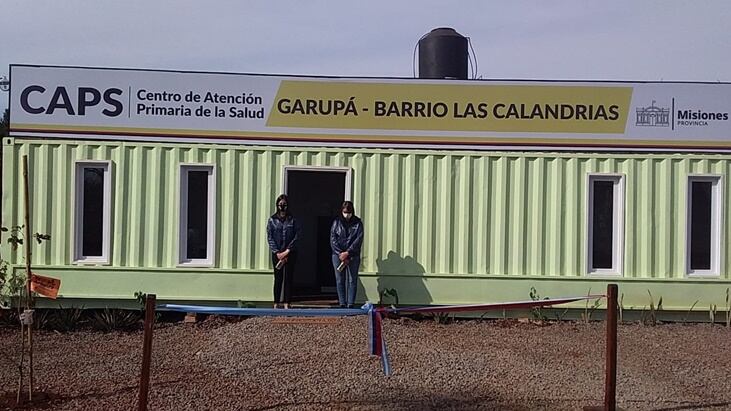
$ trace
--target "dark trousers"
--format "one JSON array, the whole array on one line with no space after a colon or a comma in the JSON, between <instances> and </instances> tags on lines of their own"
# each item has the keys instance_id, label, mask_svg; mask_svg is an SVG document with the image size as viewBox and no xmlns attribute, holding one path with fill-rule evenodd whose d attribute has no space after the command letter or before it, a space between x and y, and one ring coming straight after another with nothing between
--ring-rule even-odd
<instances>
[{"instance_id":1,"label":"dark trousers","mask_svg":"<svg viewBox=\"0 0 731 411\"><path fill-rule=\"evenodd\" d=\"M280 270L276 269L276 265L279 260L277 258L275 253L272 253L272 262L274 269L274 286L273 291L274 299L274 303L289 303L291 300L291 292L293 284L293 278L296 261L296 253L291 251L288 257L288 261Z\"/></svg>"}]
</instances>

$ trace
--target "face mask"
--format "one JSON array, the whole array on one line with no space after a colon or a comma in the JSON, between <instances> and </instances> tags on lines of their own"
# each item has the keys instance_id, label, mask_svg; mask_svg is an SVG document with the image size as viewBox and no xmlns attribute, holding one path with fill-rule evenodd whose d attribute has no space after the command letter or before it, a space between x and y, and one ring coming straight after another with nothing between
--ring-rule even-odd
<instances>
[{"instance_id":1,"label":"face mask","mask_svg":"<svg viewBox=\"0 0 731 411\"><path fill-rule=\"evenodd\" d=\"M351 218L353 214L352 213L348 213L344 212L342 214L344 219L349 220Z\"/></svg>"}]
</instances>

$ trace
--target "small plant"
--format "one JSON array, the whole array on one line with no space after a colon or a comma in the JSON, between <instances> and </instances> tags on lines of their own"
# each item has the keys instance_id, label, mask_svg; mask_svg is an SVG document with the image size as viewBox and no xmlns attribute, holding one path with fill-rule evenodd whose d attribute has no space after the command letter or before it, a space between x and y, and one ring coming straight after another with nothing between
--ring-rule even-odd
<instances>
[{"instance_id":1,"label":"small plant","mask_svg":"<svg viewBox=\"0 0 731 411\"><path fill-rule=\"evenodd\" d=\"M16 273L11 269L10 262L0 258L0 308L9 308L13 306L20 307L20 300L25 284L26 278ZM5 226L0 227L0 232L7 233L8 237L6 241L10 245L12 250L16 251L24 243L23 238L23 230L24 226L3 227ZM39 243L46 239L50 239L50 235L35 233L33 236Z\"/></svg>"},{"instance_id":2,"label":"small plant","mask_svg":"<svg viewBox=\"0 0 731 411\"><path fill-rule=\"evenodd\" d=\"M641 311L641 315L640 322L643 324L645 324L647 320L647 306L643 306L642 310Z\"/></svg>"},{"instance_id":3,"label":"small plant","mask_svg":"<svg viewBox=\"0 0 731 411\"><path fill-rule=\"evenodd\" d=\"M655 306L654 299L650 291L647 290L649 296L650 302L649 311L649 315L645 316L643 308L643 323L646 325L651 325L653 326L657 324L658 320L657 321L658 312L662 311L662 306L663 300L661 296L658 301L657 306Z\"/></svg>"},{"instance_id":4,"label":"small plant","mask_svg":"<svg viewBox=\"0 0 731 411\"><path fill-rule=\"evenodd\" d=\"M65 308L59 306L59 310L54 310L53 314L49 320L49 324L52 329L63 332L67 332L75 330L80 325L82 318L83 308L75 308L77 307Z\"/></svg>"},{"instance_id":5,"label":"small plant","mask_svg":"<svg viewBox=\"0 0 731 411\"><path fill-rule=\"evenodd\" d=\"M485 311L480 315L478 319L480 322L483 321L488 314L492 312L490 311ZM503 309L502 312L502 318L503 320L507 319L507 313L505 309Z\"/></svg>"},{"instance_id":6,"label":"small plant","mask_svg":"<svg viewBox=\"0 0 731 411\"><path fill-rule=\"evenodd\" d=\"M24 244L23 233L24 225L19 225L17 226L13 226L9 228L5 227L0 227L0 232L6 232L9 236L7 241L11 246L13 250L17 250L19 246ZM52 237L48 234L44 234L36 232L32 234L32 238L36 240L39 245L44 241L48 241Z\"/></svg>"},{"instance_id":7,"label":"small plant","mask_svg":"<svg viewBox=\"0 0 731 411\"><path fill-rule=\"evenodd\" d=\"M42 244L43 241L49 241L51 238L50 234L48 234L34 233L33 236L37 242L38 244Z\"/></svg>"},{"instance_id":8,"label":"small plant","mask_svg":"<svg viewBox=\"0 0 731 411\"><path fill-rule=\"evenodd\" d=\"M711 304L709 307L709 316L710 322L712 325L715 324L715 320L717 309L717 308L716 304Z\"/></svg>"},{"instance_id":9,"label":"small plant","mask_svg":"<svg viewBox=\"0 0 731 411\"><path fill-rule=\"evenodd\" d=\"M17 250L19 246L23 244L22 231L25 226L13 226L9 228L5 227L0 227L0 232L7 232L10 237L6 240L11 246L13 250Z\"/></svg>"},{"instance_id":10,"label":"small plant","mask_svg":"<svg viewBox=\"0 0 731 411\"><path fill-rule=\"evenodd\" d=\"M686 313L682 320L683 323L686 323L689 316L693 309L699 301L700 300L696 300L691 306L689 310Z\"/></svg>"},{"instance_id":11,"label":"small plant","mask_svg":"<svg viewBox=\"0 0 731 411\"><path fill-rule=\"evenodd\" d=\"M454 317L454 315L447 312L436 312L432 314L432 317L437 324L444 325L449 324L453 321Z\"/></svg>"},{"instance_id":12,"label":"small plant","mask_svg":"<svg viewBox=\"0 0 731 411\"><path fill-rule=\"evenodd\" d=\"M623 292L620 296L618 304L618 309L619 323L622 323L623 321L623 312L624 308L623 301L624 294Z\"/></svg>"},{"instance_id":13,"label":"small plant","mask_svg":"<svg viewBox=\"0 0 731 411\"><path fill-rule=\"evenodd\" d=\"M18 325L19 319L17 310L5 309L0 309L0 327L5 327L14 326Z\"/></svg>"},{"instance_id":14,"label":"small plant","mask_svg":"<svg viewBox=\"0 0 731 411\"><path fill-rule=\"evenodd\" d=\"M147 296L147 294L141 291L137 291L133 294L139 306L140 317L145 318L145 311ZM154 320L155 322L159 321L162 317L161 313L156 311L155 313Z\"/></svg>"},{"instance_id":15,"label":"small plant","mask_svg":"<svg viewBox=\"0 0 731 411\"><path fill-rule=\"evenodd\" d=\"M256 308L256 304L252 302L242 300L238 300L237 303L237 307L240 308Z\"/></svg>"},{"instance_id":16,"label":"small plant","mask_svg":"<svg viewBox=\"0 0 731 411\"><path fill-rule=\"evenodd\" d=\"M15 272L11 268L10 262L0 257L0 310L13 307L17 307L19 312L22 304L21 300L26 283L26 277ZM18 250L19 246L24 244L23 233L24 225L8 227L0 226L0 233L7 233L8 237L7 242L14 251ZM40 244L51 239L50 235L36 232L31 236Z\"/></svg>"},{"instance_id":17,"label":"small plant","mask_svg":"<svg viewBox=\"0 0 731 411\"><path fill-rule=\"evenodd\" d=\"M397 290L394 288L388 288L380 290L379 291L379 300L378 305L383 305L384 303L384 297L388 297L393 301L391 305L399 305L399 298Z\"/></svg>"},{"instance_id":18,"label":"small plant","mask_svg":"<svg viewBox=\"0 0 731 411\"><path fill-rule=\"evenodd\" d=\"M141 292L143 291L137 291L133 294L140 308L140 311L144 312L146 303L147 295L148 294Z\"/></svg>"},{"instance_id":19,"label":"small plant","mask_svg":"<svg viewBox=\"0 0 731 411\"><path fill-rule=\"evenodd\" d=\"M32 305L32 293L23 293L26 283L26 276L20 276L15 273L10 263L0 255L0 317L10 316L1 312L16 307L15 319L21 319L22 305ZM31 240L35 239L38 244L51 239L51 235L38 233L23 235L24 226L16 226L8 227L0 226L0 241L4 241L5 232L8 236L7 241L13 251L17 251L20 245L24 244L24 236L26 241L25 256L23 260L30 264L31 248ZM17 401L20 402L20 394L23 389L24 359L26 353L25 346L25 334L27 329L28 340L31 340L33 326L26 327L22 324L20 328L21 342L19 351ZM28 367L30 375L29 397L32 397L33 387L33 346L31 343L28 352L31 359ZM26 214L30 204L28 200L28 181L26 177L25 181L26 185ZM47 317L45 313L41 318L41 322L36 325L43 325ZM2 121L3 125L7 126L7 116ZM7 134L7 127L3 127L5 134ZM5 357L4 352L0 352Z\"/></svg>"},{"instance_id":20,"label":"small plant","mask_svg":"<svg viewBox=\"0 0 731 411\"><path fill-rule=\"evenodd\" d=\"M563 320L568 311L568 308L567 308L562 311L557 309L553 311L554 317L557 322L559 322Z\"/></svg>"},{"instance_id":21,"label":"small plant","mask_svg":"<svg viewBox=\"0 0 731 411\"><path fill-rule=\"evenodd\" d=\"M725 311L726 309L725 314L726 319L725 323L727 328L731 328L731 307L730 292L730 288L727 288L726 291L725 304L726 302Z\"/></svg>"},{"instance_id":22,"label":"small plant","mask_svg":"<svg viewBox=\"0 0 731 411\"><path fill-rule=\"evenodd\" d=\"M46 310L48 309L41 310L35 309L33 316L33 327L37 330L50 328L51 321L52 317L52 310Z\"/></svg>"},{"instance_id":23,"label":"small plant","mask_svg":"<svg viewBox=\"0 0 731 411\"><path fill-rule=\"evenodd\" d=\"M601 303L600 299L594 300L590 308L589 304L588 298L585 302L585 309L583 314L582 312L582 318L586 325L590 322L594 312L599 307ZM587 296L591 295L591 289L590 287L587 293Z\"/></svg>"},{"instance_id":24,"label":"small plant","mask_svg":"<svg viewBox=\"0 0 731 411\"><path fill-rule=\"evenodd\" d=\"M91 325L94 329L105 332L109 332L117 330L129 330L137 326L140 318L136 311L117 309L109 309L108 307L101 311L95 311L90 319Z\"/></svg>"},{"instance_id":25,"label":"small plant","mask_svg":"<svg viewBox=\"0 0 731 411\"><path fill-rule=\"evenodd\" d=\"M539 321L547 321L548 317L544 314L541 307L534 307L530 309L534 320ZM529 295L532 301L540 301L541 298L535 287L531 287L530 290ZM542 299L549 299L547 296Z\"/></svg>"},{"instance_id":26,"label":"small plant","mask_svg":"<svg viewBox=\"0 0 731 411\"><path fill-rule=\"evenodd\" d=\"M8 276L9 266L8 262L0 258L0 309L4 309L9 308L9 299L3 291L8 280Z\"/></svg>"},{"instance_id":27,"label":"small plant","mask_svg":"<svg viewBox=\"0 0 731 411\"><path fill-rule=\"evenodd\" d=\"M14 306L19 308L20 304L20 295L25 286L26 277L8 269L9 265L5 260L0 260L0 309L8 309Z\"/></svg>"}]
</instances>

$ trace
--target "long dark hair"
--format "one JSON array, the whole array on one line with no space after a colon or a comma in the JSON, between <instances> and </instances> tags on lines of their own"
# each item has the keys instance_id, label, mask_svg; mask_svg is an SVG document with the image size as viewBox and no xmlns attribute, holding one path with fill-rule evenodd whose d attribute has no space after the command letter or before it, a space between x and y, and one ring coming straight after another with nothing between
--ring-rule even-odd
<instances>
[{"instance_id":1,"label":"long dark hair","mask_svg":"<svg viewBox=\"0 0 731 411\"><path fill-rule=\"evenodd\" d=\"M278 205L281 200L284 200L289 205L288 195L284 194L280 194L276 199L275 204L275 210L274 214L276 217L279 213L279 210ZM289 208L285 211L285 215L291 215Z\"/></svg>"},{"instance_id":2,"label":"long dark hair","mask_svg":"<svg viewBox=\"0 0 731 411\"><path fill-rule=\"evenodd\" d=\"M288 196L285 194L281 194L276 198L275 203L275 207L277 207L279 202L282 200L284 200L288 203L289 203Z\"/></svg>"},{"instance_id":3,"label":"long dark hair","mask_svg":"<svg viewBox=\"0 0 731 411\"><path fill-rule=\"evenodd\" d=\"M355 214L355 211L354 206L352 201L344 201L341 206L340 210L342 211L345 210L353 214Z\"/></svg>"}]
</instances>

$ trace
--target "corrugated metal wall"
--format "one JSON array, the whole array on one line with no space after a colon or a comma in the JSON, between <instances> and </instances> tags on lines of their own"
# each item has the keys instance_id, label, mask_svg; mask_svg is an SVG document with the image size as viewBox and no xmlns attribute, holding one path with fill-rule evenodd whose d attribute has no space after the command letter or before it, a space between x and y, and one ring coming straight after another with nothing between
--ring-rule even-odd
<instances>
[{"instance_id":1,"label":"corrugated metal wall","mask_svg":"<svg viewBox=\"0 0 731 411\"><path fill-rule=\"evenodd\" d=\"M111 265L122 267L175 267L177 263L178 237L179 163L211 163L217 166L217 268L225 269L269 270L264 222L273 210L273 200L281 190L283 165L352 167L353 200L367 227L362 271L389 274L429 273L462 275L471 274L583 276L586 270L586 201L587 173L607 172L624 174L626 191L624 277L685 278L685 221L687 176L692 173L722 174L724 197L729 193L731 162L726 155L638 155L555 153L518 153L314 148L309 149L208 145L83 142L17 139L4 150L3 225L22 224L21 156L29 154L32 184L33 230L52 234L53 239L47 246L36 248L33 265L61 266L71 264L73 176L75 160L111 160L113 187ZM725 257L731 245L727 229L722 230ZM724 221L731 219L731 208L725 197L723 204ZM721 278L730 278L723 260ZM18 256L12 255L11 260L18 264Z\"/></svg>"}]
</instances>

